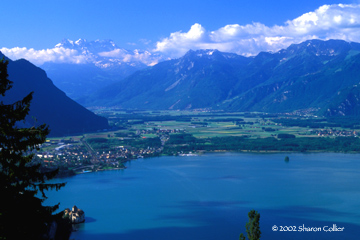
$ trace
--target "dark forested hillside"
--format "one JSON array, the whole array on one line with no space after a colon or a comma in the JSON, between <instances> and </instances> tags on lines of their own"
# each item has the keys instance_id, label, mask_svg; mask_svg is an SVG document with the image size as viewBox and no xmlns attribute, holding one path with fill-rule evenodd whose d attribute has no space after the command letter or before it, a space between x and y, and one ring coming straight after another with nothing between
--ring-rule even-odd
<instances>
[{"instance_id":1,"label":"dark forested hillside","mask_svg":"<svg viewBox=\"0 0 360 240\"><path fill-rule=\"evenodd\" d=\"M22 60L13 61L9 60L8 70L9 78L13 83L13 87L6 93L5 97L1 97L0 100L6 103L12 103L21 99L32 91L34 92L29 115L25 124L27 126L32 126L36 123L37 124L47 123L51 129L50 136L62 135L87 132L103 129L109 127L106 119L98 116L67 97L62 91L55 87L44 71L27 61L22 59ZM4 57L0 52L0 58Z\"/></svg>"}]
</instances>

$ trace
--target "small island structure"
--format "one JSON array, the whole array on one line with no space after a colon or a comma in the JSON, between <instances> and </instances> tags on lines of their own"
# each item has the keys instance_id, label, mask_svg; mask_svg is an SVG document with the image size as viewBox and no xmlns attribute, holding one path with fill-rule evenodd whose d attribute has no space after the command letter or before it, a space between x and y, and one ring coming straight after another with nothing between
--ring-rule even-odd
<instances>
[{"instance_id":1,"label":"small island structure","mask_svg":"<svg viewBox=\"0 0 360 240\"><path fill-rule=\"evenodd\" d=\"M75 223L80 223L85 222L85 215L84 211L78 208L74 205L71 212L69 208L68 208L64 210L64 218L68 217L71 221L72 223L77 224Z\"/></svg>"}]
</instances>

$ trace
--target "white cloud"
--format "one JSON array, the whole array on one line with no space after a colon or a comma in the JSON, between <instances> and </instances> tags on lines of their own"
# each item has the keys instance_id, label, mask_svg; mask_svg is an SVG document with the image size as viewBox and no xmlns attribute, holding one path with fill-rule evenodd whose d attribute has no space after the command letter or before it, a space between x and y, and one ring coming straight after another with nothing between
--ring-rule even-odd
<instances>
[{"instance_id":1,"label":"white cloud","mask_svg":"<svg viewBox=\"0 0 360 240\"><path fill-rule=\"evenodd\" d=\"M184 33L180 31L170 34L170 36L157 42L155 51L160 52L171 57L181 57L187 50L192 49L215 48L221 51L234 52L243 55L253 55L257 54L261 51L276 51L287 47L293 43L299 43L306 40L316 38L325 40L330 39L342 39L348 41L360 42L360 4L337 4L335 5L324 5L312 12L308 12L297 18L286 22L282 26L277 25L270 27L260 23L255 23L244 25L234 24L225 26L219 29L212 31L208 31L198 23L194 24L189 31Z\"/></svg>"},{"instance_id":2,"label":"white cloud","mask_svg":"<svg viewBox=\"0 0 360 240\"><path fill-rule=\"evenodd\" d=\"M98 54L103 57L107 57L124 58L128 53L128 52L122 49L114 49L114 50L107 52L102 52Z\"/></svg>"},{"instance_id":3,"label":"white cloud","mask_svg":"<svg viewBox=\"0 0 360 240\"><path fill-rule=\"evenodd\" d=\"M143 51L135 50L132 52L122 49L114 49L114 50L107 52L100 52L98 55L102 57L111 58L115 58L121 61L126 63L131 62L140 62L150 66L157 64L163 58L159 55L153 54L148 51Z\"/></svg>"},{"instance_id":4,"label":"white cloud","mask_svg":"<svg viewBox=\"0 0 360 240\"><path fill-rule=\"evenodd\" d=\"M200 24L196 23L191 27L189 31L185 33L180 32L171 33L169 38L166 38L161 41L157 42L155 51L165 52L171 57L175 57L181 55L187 51L192 48L196 48L197 49L202 48L203 44L207 44L205 37L206 32L204 28Z\"/></svg>"},{"instance_id":5,"label":"white cloud","mask_svg":"<svg viewBox=\"0 0 360 240\"><path fill-rule=\"evenodd\" d=\"M88 60L85 56L81 55L75 50L64 48L63 47L57 48L48 49L40 50L36 50L32 48L28 49L24 47L24 48L15 47L10 49L8 48L1 48L0 51L5 55L11 59L15 60L23 58L28 60L37 65L40 65L46 62L67 63L74 63L78 64L80 63L84 63Z\"/></svg>"},{"instance_id":6,"label":"white cloud","mask_svg":"<svg viewBox=\"0 0 360 240\"><path fill-rule=\"evenodd\" d=\"M352 29L355 31L360 28L360 5L349 5L340 4L336 5L325 5L319 8L313 12L307 13L291 21L286 22L286 29L290 31L290 33L297 34L315 34L322 38L329 39L327 38L332 38L333 35L339 35L339 33L345 33L348 29ZM359 41L360 37L359 32L356 37L353 35L349 35L346 40L355 41Z\"/></svg>"},{"instance_id":7,"label":"white cloud","mask_svg":"<svg viewBox=\"0 0 360 240\"><path fill-rule=\"evenodd\" d=\"M125 62L123 63L134 62L140 62L150 66L158 63L163 58L158 54L154 54L148 51L138 51L140 50L129 51L122 49L117 48L111 51L105 52L96 53L92 53L87 51L80 51L63 47L58 44L55 48L50 49L38 50L31 48L30 49L17 47L9 49L10 48L1 48L0 51L5 55L11 59L15 60L23 58L28 60L34 64L40 66L46 62L61 63L70 63L77 64L92 63L97 62L102 60L102 58L109 59L115 59L119 62Z\"/></svg>"}]
</instances>

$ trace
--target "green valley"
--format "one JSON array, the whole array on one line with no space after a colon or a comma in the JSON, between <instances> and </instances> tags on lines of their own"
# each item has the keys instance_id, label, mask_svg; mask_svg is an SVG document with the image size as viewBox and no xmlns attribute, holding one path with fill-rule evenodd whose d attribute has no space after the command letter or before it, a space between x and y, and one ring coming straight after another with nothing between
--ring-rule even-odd
<instances>
[{"instance_id":1,"label":"green valley","mask_svg":"<svg viewBox=\"0 0 360 240\"><path fill-rule=\"evenodd\" d=\"M123 162L133 159L167 155L183 155L200 154L206 152L233 151L242 152L360 152L360 126L356 120L344 119L327 119L305 114L294 113L282 114L248 113L213 111L127 111L110 108L98 108L93 110L99 115L107 118L111 126L111 130L62 138L51 138L43 145L42 149L37 155L36 159L44 163L45 167L52 168L59 167L63 175L95 171L124 168Z\"/></svg>"}]
</instances>

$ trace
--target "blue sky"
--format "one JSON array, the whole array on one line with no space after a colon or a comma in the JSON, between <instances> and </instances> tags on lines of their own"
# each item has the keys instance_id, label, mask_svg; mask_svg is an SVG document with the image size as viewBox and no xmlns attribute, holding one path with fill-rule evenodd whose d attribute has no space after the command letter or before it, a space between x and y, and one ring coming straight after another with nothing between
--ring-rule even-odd
<instances>
[{"instance_id":1,"label":"blue sky","mask_svg":"<svg viewBox=\"0 0 360 240\"><path fill-rule=\"evenodd\" d=\"M275 50L313 37L323 39L338 38L350 41L360 41L360 37L351 31L359 31L360 21L360 0L327 1L319 0L271 0L180 0L171 1L167 0L103 0L99 1L91 0L12 0L2 1L1 6L2 25L1 29L0 50L14 59L22 56L31 58L27 50L32 49L32 54L38 54L37 50L50 50L64 38L74 40L81 38L90 40L103 39L112 39L120 48L131 49L142 49L163 54L171 58L180 56L189 49L212 48L244 55L253 55L260 51ZM22 47L22 51L14 50Z\"/></svg>"}]
</instances>

